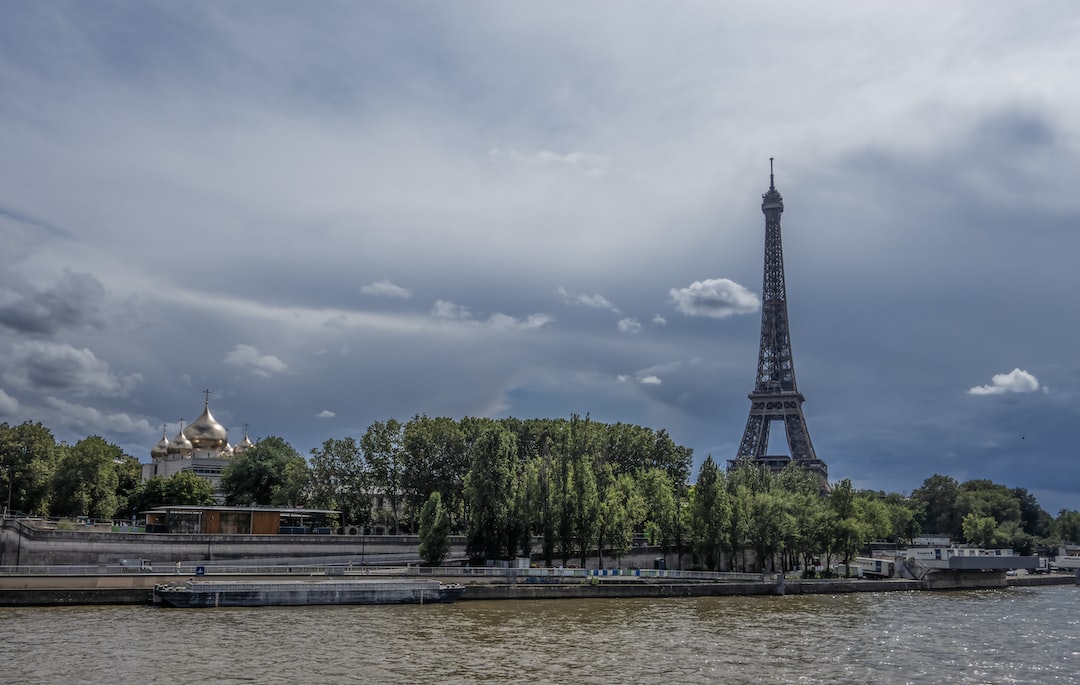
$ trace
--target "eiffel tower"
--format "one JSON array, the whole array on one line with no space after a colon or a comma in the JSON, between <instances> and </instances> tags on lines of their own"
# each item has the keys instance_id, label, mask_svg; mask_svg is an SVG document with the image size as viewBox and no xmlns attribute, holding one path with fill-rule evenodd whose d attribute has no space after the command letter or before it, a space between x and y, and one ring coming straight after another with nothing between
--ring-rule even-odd
<instances>
[{"instance_id":1,"label":"eiffel tower","mask_svg":"<svg viewBox=\"0 0 1080 685\"><path fill-rule=\"evenodd\" d=\"M782 197L774 186L773 161L770 157L770 188L762 197L762 210L765 216L765 244L762 301L761 335L755 388L748 396L751 401L751 409L736 459L729 462L732 466L746 460L767 466L776 473L793 461L821 478L823 490L828 490L827 465L816 456L807 428L802 406L805 398L797 389L790 339L781 234ZM790 455L768 455L769 429L774 421L783 422Z\"/></svg>"}]
</instances>

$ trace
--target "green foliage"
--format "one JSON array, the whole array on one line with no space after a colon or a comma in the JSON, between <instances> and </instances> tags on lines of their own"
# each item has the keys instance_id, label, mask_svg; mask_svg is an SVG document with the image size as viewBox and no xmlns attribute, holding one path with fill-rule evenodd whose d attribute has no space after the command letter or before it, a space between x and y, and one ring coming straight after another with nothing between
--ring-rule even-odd
<instances>
[{"instance_id":1,"label":"green foliage","mask_svg":"<svg viewBox=\"0 0 1080 685\"><path fill-rule=\"evenodd\" d=\"M514 471L510 468L516 455L516 439L512 433L495 424L480 434L473 447L473 459L471 468L465 478L465 495L469 516L469 524L467 532L467 549L470 556L486 559L498 559L512 556L514 548L510 517L515 487Z\"/></svg>"},{"instance_id":2,"label":"green foliage","mask_svg":"<svg viewBox=\"0 0 1080 685\"><path fill-rule=\"evenodd\" d=\"M1072 510L1061 510L1054 524L1058 538L1065 543L1080 544L1080 512Z\"/></svg>"},{"instance_id":3,"label":"green foliage","mask_svg":"<svg viewBox=\"0 0 1080 685\"><path fill-rule=\"evenodd\" d=\"M623 473L609 483L605 491L600 510L601 530L601 547L605 546L617 556L622 556L630 551L635 529L639 526L645 515L645 502L637 482L631 474Z\"/></svg>"},{"instance_id":4,"label":"green foliage","mask_svg":"<svg viewBox=\"0 0 1080 685\"><path fill-rule=\"evenodd\" d=\"M676 535L677 519L677 510L673 485L667 472L660 468L650 468L639 475L639 483L645 503L645 528L646 536L650 543L659 545L666 554L670 549Z\"/></svg>"},{"instance_id":5,"label":"green foliage","mask_svg":"<svg viewBox=\"0 0 1080 685\"><path fill-rule=\"evenodd\" d=\"M327 439L320 448L311 450L309 488L309 504L316 508L341 510L344 523L351 524L356 523L366 526L371 523L373 498L371 493L374 480L372 474L356 441L350 437L342 439Z\"/></svg>"},{"instance_id":6,"label":"green foliage","mask_svg":"<svg viewBox=\"0 0 1080 685\"><path fill-rule=\"evenodd\" d=\"M421 511L419 519L419 552L424 564L428 566L437 566L442 563L450 549L449 535L450 531L450 518L442 503L442 499L439 491L433 491Z\"/></svg>"},{"instance_id":7,"label":"green foliage","mask_svg":"<svg viewBox=\"0 0 1080 685\"><path fill-rule=\"evenodd\" d=\"M425 416L417 416L404 425L402 437L402 451L401 490L408 505L411 519L433 492L439 492L448 514L462 508L465 475L470 465L465 433L457 422L449 418L429 418Z\"/></svg>"},{"instance_id":8,"label":"green foliage","mask_svg":"<svg viewBox=\"0 0 1080 685\"><path fill-rule=\"evenodd\" d=\"M165 504L183 505L209 505L214 503L214 489L210 483L193 472L189 471L183 471L173 475L165 480L164 489Z\"/></svg>"},{"instance_id":9,"label":"green foliage","mask_svg":"<svg viewBox=\"0 0 1080 685\"><path fill-rule=\"evenodd\" d=\"M49 429L40 424L28 421L16 426L0 423L0 497L6 498L10 492L10 510L35 515L49 514L52 495L53 476L62 452ZM8 500L3 498L3 506L8 507Z\"/></svg>"},{"instance_id":10,"label":"green foliage","mask_svg":"<svg viewBox=\"0 0 1080 685\"><path fill-rule=\"evenodd\" d=\"M701 558L706 568L710 570L720 570L720 553L724 546L725 532L731 522L732 510L721 472L710 455L701 466L696 483L691 492L690 507L690 528L693 533L694 549Z\"/></svg>"},{"instance_id":11,"label":"green foliage","mask_svg":"<svg viewBox=\"0 0 1080 685\"><path fill-rule=\"evenodd\" d=\"M91 436L80 441L70 448L62 450L62 456L53 477L53 498L51 513L62 516L89 516L93 518L110 519L116 514L118 506L117 490L119 481L115 463L123 457L120 448L107 442L99 436Z\"/></svg>"},{"instance_id":12,"label":"green foliage","mask_svg":"<svg viewBox=\"0 0 1080 685\"><path fill-rule=\"evenodd\" d=\"M214 503L214 491L209 482L190 471L181 471L166 479L160 476L154 476L139 484L130 496L124 516L130 516L165 505L209 505Z\"/></svg>"},{"instance_id":13,"label":"green foliage","mask_svg":"<svg viewBox=\"0 0 1080 685\"><path fill-rule=\"evenodd\" d=\"M992 516L981 516L973 512L966 515L963 519L962 524L965 540L974 545L988 548L992 547L997 529L997 523Z\"/></svg>"},{"instance_id":14,"label":"green foliage","mask_svg":"<svg viewBox=\"0 0 1080 685\"><path fill-rule=\"evenodd\" d=\"M128 455L122 455L113 463L117 476L117 513L122 516L128 516L132 513L131 508L131 501L141 484L142 474L142 466L138 460Z\"/></svg>"},{"instance_id":15,"label":"green foliage","mask_svg":"<svg viewBox=\"0 0 1080 685\"><path fill-rule=\"evenodd\" d=\"M581 453L574 458L571 466L573 511L572 515L574 536L577 543L582 567L585 567L587 557L592 543L597 540L599 529L600 501L598 493L596 475L591 456Z\"/></svg>"},{"instance_id":16,"label":"green foliage","mask_svg":"<svg viewBox=\"0 0 1080 685\"><path fill-rule=\"evenodd\" d=\"M638 534L667 552L689 540L698 563L710 568L746 568L752 557L756 568L787 568L835 554L849 560L871 539L909 541L922 531L1025 552L1055 540L1080 544L1080 512L1062 511L1055 521L1028 491L978 479L960 483L948 476L933 475L910 495L855 490L849 481L840 481L825 498L816 477L794 466L777 474L746 461L724 471L709 457L703 462L693 489L688 482L692 451L677 445L665 431L618 423L607 425L576 416L564 419L431 418L419 415L404 424L392 419L372 424L361 439L328 440L311 453L310 465L281 438L271 437L231 461L221 482L229 504L306 505L342 510L346 521L428 532L443 527L468 534L470 554L492 559L531 554L534 536L541 537L541 553L549 565L559 553L564 563L576 556L583 564L595 549L625 554ZM140 483L141 465L95 435L71 447L59 446L44 426L27 422L17 426L0 423L0 497L10 484L12 510L105 518L119 512L124 516L165 504L203 504L212 501L208 483L190 473ZM433 493L437 493L442 515L430 520L426 517Z\"/></svg>"},{"instance_id":17,"label":"green foliage","mask_svg":"<svg viewBox=\"0 0 1080 685\"><path fill-rule=\"evenodd\" d=\"M222 475L221 487L224 492L226 504L243 506L252 505L287 506L301 506L305 504L304 494L307 488L307 462L284 438L269 436L258 441L254 446L232 459Z\"/></svg>"},{"instance_id":18,"label":"green foliage","mask_svg":"<svg viewBox=\"0 0 1080 685\"><path fill-rule=\"evenodd\" d=\"M912 499L921 503L923 511L922 530L931 534L943 534L959 540L962 534L961 522L963 517L959 512L960 487L956 480L950 477L936 474L924 480L923 485L912 493Z\"/></svg>"},{"instance_id":19,"label":"green foliage","mask_svg":"<svg viewBox=\"0 0 1080 685\"><path fill-rule=\"evenodd\" d=\"M371 424L361 439L361 445L372 479L373 491L376 496L376 507L381 512L388 511L388 518L384 521L396 534L400 533L400 520L404 459L404 426L393 418L385 422L378 422Z\"/></svg>"}]
</instances>

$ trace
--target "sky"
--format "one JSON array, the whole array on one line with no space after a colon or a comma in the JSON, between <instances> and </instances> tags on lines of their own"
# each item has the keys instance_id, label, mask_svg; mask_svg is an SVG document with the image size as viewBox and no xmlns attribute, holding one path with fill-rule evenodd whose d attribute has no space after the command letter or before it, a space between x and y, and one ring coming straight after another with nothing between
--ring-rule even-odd
<instances>
[{"instance_id":1,"label":"sky","mask_svg":"<svg viewBox=\"0 0 1080 685\"><path fill-rule=\"evenodd\" d=\"M746 423L758 354L764 235L761 195L769 188L769 158L786 207L782 221L792 351L810 437L833 482L908 494L933 473L1027 488L1047 510L1080 509L1078 256L1080 252L1080 7L1073 2L727 3L701 0L549 2L60 2L0 3L0 422L41 421L62 441L99 434L145 462L164 427L170 437L202 411L205 389L232 442L278 434L305 455L329 438L360 437L371 423L417 415L592 419L662 428L701 460L734 458ZM772 452L787 453L775 430Z\"/></svg>"}]
</instances>

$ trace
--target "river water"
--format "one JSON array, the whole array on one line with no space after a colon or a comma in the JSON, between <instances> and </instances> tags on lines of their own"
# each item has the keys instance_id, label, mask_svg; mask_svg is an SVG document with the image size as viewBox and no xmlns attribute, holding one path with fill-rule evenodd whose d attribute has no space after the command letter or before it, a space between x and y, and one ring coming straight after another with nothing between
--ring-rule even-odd
<instances>
[{"instance_id":1,"label":"river water","mask_svg":"<svg viewBox=\"0 0 1080 685\"><path fill-rule=\"evenodd\" d=\"M961 592L907 592L830 595L648 599L487 601L437 605L180 610L152 607L0 608L0 682L10 683L706 683L1080 683L1080 586L1056 586Z\"/></svg>"}]
</instances>

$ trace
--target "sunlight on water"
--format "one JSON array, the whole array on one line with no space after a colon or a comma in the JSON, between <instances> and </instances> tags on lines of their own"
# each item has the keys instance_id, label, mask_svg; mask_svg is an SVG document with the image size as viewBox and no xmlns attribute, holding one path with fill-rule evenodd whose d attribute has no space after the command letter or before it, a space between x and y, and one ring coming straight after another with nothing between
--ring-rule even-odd
<instances>
[{"instance_id":1,"label":"sunlight on water","mask_svg":"<svg viewBox=\"0 0 1080 685\"><path fill-rule=\"evenodd\" d=\"M422 682L669 683L831 682L836 683L1072 683L1080 679L1080 587L1055 587L948 593L917 592L783 597L459 602L453 605L174 610L151 607L0 608L4 683L418 683Z\"/></svg>"}]
</instances>

